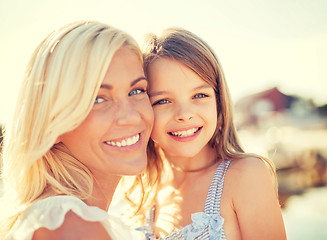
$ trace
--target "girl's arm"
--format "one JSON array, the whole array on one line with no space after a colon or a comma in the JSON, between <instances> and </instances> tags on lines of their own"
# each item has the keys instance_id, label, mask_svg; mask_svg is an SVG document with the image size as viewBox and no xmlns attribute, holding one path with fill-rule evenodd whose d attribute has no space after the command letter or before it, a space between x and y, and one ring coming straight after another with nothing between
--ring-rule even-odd
<instances>
[{"instance_id":1,"label":"girl's arm","mask_svg":"<svg viewBox=\"0 0 327 240\"><path fill-rule=\"evenodd\" d=\"M250 240L257 239L273 240L286 239L285 229L277 195L274 189L273 179L266 164L260 159L252 157L249 157L244 159L236 160L237 162L233 168L234 172L233 180L235 181L233 185L233 203L239 224L240 232L243 240L252 239Z\"/></svg>"}]
</instances>

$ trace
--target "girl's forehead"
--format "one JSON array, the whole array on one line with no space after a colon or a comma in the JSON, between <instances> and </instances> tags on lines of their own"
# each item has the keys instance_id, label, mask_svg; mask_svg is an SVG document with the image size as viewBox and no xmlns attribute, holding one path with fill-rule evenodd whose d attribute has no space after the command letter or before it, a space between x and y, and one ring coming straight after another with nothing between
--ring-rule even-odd
<instances>
[{"instance_id":1,"label":"girl's forehead","mask_svg":"<svg viewBox=\"0 0 327 240\"><path fill-rule=\"evenodd\" d=\"M149 92L150 96L163 95L171 93L175 95L193 94L198 91L214 91L212 85L205 81L197 74L192 70L183 64L177 61L164 59L156 62L152 66L149 71L148 77L150 85L149 86Z\"/></svg>"},{"instance_id":2,"label":"girl's forehead","mask_svg":"<svg viewBox=\"0 0 327 240\"><path fill-rule=\"evenodd\" d=\"M168 81L173 80L177 82L183 80L189 79L189 84L197 82L197 83L206 84L213 86L211 82L202 78L199 73L195 71L184 63L184 62L169 58L161 58L154 61L149 65L148 70L148 77L150 81L155 82L162 80Z\"/></svg>"}]
</instances>

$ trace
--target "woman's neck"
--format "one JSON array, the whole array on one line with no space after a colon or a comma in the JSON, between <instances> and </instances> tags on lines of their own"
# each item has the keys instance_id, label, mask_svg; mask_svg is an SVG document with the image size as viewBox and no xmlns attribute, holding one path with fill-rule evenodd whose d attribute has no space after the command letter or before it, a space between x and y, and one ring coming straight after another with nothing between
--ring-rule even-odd
<instances>
[{"instance_id":1,"label":"woman's neck","mask_svg":"<svg viewBox=\"0 0 327 240\"><path fill-rule=\"evenodd\" d=\"M94 177L93 189L92 196L85 201L88 205L95 206L96 206L106 211L107 211L109 207L112 200L113 196L121 177L119 176L114 176L110 175L103 178L98 178Z\"/></svg>"}]
</instances>

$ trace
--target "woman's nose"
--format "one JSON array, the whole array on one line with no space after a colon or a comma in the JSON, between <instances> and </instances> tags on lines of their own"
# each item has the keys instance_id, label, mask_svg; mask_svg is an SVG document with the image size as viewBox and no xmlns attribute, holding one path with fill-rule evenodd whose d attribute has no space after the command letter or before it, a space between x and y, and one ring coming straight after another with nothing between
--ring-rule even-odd
<instances>
[{"instance_id":1,"label":"woman's nose","mask_svg":"<svg viewBox=\"0 0 327 240\"><path fill-rule=\"evenodd\" d=\"M141 117L140 113L137 108L130 103L128 102L122 102L118 107L117 120L117 124L120 125L130 125L138 123L141 119Z\"/></svg>"}]
</instances>

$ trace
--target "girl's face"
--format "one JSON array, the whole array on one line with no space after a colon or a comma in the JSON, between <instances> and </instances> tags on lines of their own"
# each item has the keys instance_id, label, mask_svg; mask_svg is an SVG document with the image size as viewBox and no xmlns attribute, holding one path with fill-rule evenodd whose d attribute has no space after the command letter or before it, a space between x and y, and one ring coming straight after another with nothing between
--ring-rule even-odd
<instances>
[{"instance_id":1,"label":"girl's face","mask_svg":"<svg viewBox=\"0 0 327 240\"><path fill-rule=\"evenodd\" d=\"M94 175L100 174L104 175L134 175L140 173L146 166L147 161L146 148L153 124L153 111L146 91L148 83L144 76L142 64L139 58L133 51L126 47L121 47L114 55L103 81L94 104L93 108L87 117L77 128L72 131L60 136L59 140L69 149L74 156L88 167Z\"/></svg>"},{"instance_id":2,"label":"girl's face","mask_svg":"<svg viewBox=\"0 0 327 240\"><path fill-rule=\"evenodd\" d=\"M217 123L217 116L216 99L214 89L204 81L194 72L180 62L166 58L162 58L157 60L149 66L150 100L154 111L155 121L151 137L164 151L166 156L177 157L194 157L207 146L215 131Z\"/></svg>"}]
</instances>

